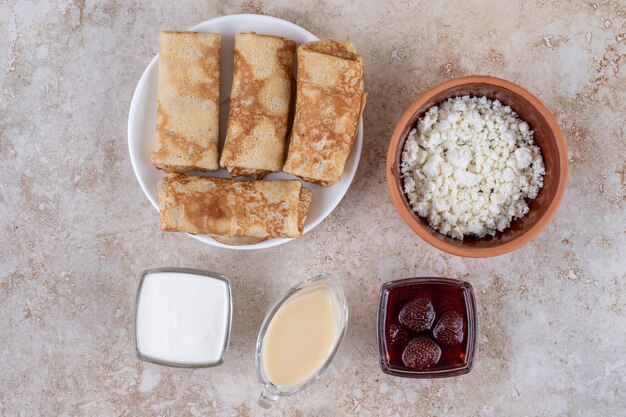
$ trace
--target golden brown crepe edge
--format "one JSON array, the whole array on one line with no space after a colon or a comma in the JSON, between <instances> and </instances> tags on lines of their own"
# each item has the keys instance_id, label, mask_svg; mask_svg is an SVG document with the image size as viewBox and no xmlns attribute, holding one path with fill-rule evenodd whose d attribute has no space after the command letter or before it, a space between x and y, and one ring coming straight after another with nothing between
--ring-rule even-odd
<instances>
[{"instance_id":1,"label":"golden brown crepe edge","mask_svg":"<svg viewBox=\"0 0 626 417\"><path fill-rule=\"evenodd\" d=\"M300 47L304 51L332 56L338 58L353 61L362 61L361 56L357 53L353 43L346 41L339 41L332 39L328 39L326 40L320 40L303 43Z\"/></svg>"},{"instance_id":2,"label":"golden brown crepe edge","mask_svg":"<svg viewBox=\"0 0 626 417\"><path fill-rule=\"evenodd\" d=\"M239 176L243 176L251 178L255 180L260 180L267 174L272 172L268 170L250 169L238 167L227 166L226 168L229 174L233 179Z\"/></svg>"},{"instance_id":3,"label":"golden brown crepe edge","mask_svg":"<svg viewBox=\"0 0 626 417\"><path fill-rule=\"evenodd\" d=\"M160 221L160 226L161 230L166 231L170 231L166 225L166 218L167 214L166 210L167 194L167 190L170 178L169 175L162 178L159 181L157 185L157 191L159 211Z\"/></svg>"},{"instance_id":4,"label":"golden brown crepe edge","mask_svg":"<svg viewBox=\"0 0 626 417\"><path fill-rule=\"evenodd\" d=\"M212 235L211 235L210 236L217 241L224 244L233 246L237 246L254 244L262 242L273 238L269 237L263 237L237 236Z\"/></svg>"},{"instance_id":5,"label":"golden brown crepe edge","mask_svg":"<svg viewBox=\"0 0 626 417\"><path fill-rule=\"evenodd\" d=\"M298 207L298 229L300 233L300 237L302 236L304 229L304 224L308 215L309 210L312 202L313 192L302 185L300 192L300 197Z\"/></svg>"}]
</instances>

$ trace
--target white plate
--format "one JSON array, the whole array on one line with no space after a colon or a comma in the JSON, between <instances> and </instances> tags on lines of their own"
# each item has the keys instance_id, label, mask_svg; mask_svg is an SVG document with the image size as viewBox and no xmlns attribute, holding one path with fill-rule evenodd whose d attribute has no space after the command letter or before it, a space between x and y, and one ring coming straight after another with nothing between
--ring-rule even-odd
<instances>
[{"instance_id":1,"label":"white plate","mask_svg":"<svg viewBox=\"0 0 626 417\"><path fill-rule=\"evenodd\" d=\"M137 86L130 106L128 125L128 143L131 161L136 176L144 192L154 207L158 210L157 197L157 183L166 174L151 165L150 156L156 139L157 73L159 55L157 54L148 65ZM299 44L319 39L306 30L292 23L274 17L259 15L240 14L224 16L209 20L190 28L191 31L221 33L222 37L221 50L221 71L220 118L221 144L223 144L226 130L230 92L232 83L234 35L243 32L255 32L261 34L275 35L294 40ZM329 215L339 203L347 191L354 177L360 157L362 147L363 129L361 120L355 145L351 154L347 161L343 175L339 183L329 187L323 187L305 182L305 187L313 191L313 199L304 227L304 233L310 231ZM292 240L287 238L276 238L250 245L232 246L223 244L206 235L190 235L194 238L214 246L232 249L258 249L276 246ZM193 171L194 175L230 177L225 169L205 173ZM264 179L288 179L296 177L283 173L270 173Z\"/></svg>"}]
</instances>

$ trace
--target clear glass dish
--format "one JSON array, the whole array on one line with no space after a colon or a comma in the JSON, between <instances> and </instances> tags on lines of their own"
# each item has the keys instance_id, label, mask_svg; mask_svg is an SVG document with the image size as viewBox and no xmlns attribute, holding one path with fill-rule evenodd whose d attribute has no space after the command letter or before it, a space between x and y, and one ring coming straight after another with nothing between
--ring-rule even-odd
<instances>
[{"instance_id":1,"label":"clear glass dish","mask_svg":"<svg viewBox=\"0 0 626 417\"><path fill-rule=\"evenodd\" d=\"M380 358L380 365L383 372L392 376L411 378L438 378L456 376L468 373L472 367L476 349L477 331L477 316L475 298L472 286L467 282L449 278L410 278L387 282L381 286L377 312L377 334ZM465 332L463 344L452 348L458 352L457 360L453 363L439 364L429 369L419 370L408 368L398 361L398 352L393 346L388 344L387 325L394 322L397 311L405 303L414 297L428 296L436 306L438 297L447 303L453 296L462 306ZM440 312L435 308L438 321ZM451 349L449 346L442 349Z\"/></svg>"},{"instance_id":2,"label":"clear glass dish","mask_svg":"<svg viewBox=\"0 0 626 417\"><path fill-rule=\"evenodd\" d=\"M233 308L232 303L232 296L230 282L227 277L213 272L187 268L166 267L162 268L154 268L146 270L141 273L136 296L135 303L134 336L135 351L138 358L141 360L161 365L182 368L205 368L218 366L222 364L228 347L231 329ZM137 328L139 306L143 285L146 277L151 274L166 273L175 273L188 274L215 279L225 282L227 289L227 295L228 299L227 306L227 317L226 332L223 347L218 361L207 363L182 363L167 361L145 355L141 352L138 341L138 326Z\"/></svg>"},{"instance_id":3,"label":"clear glass dish","mask_svg":"<svg viewBox=\"0 0 626 417\"><path fill-rule=\"evenodd\" d=\"M269 409L280 396L291 396L311 385L317 380L329 366L336 354L347 331L348 319L348 305L342 289L336 277L329 274L323 274L316 277L308 279L296 285L289 290L271 308L264 320L257 339L255 355L256 370L258 378L263 387L261 394L258 400L260 405ZM281 307L287 302L297 297L324 288L328 289L331 297L331 303L337 326L333 346L329 355L326 360L310 378L295 386L284 387L272 383L263 370L263 350L265 335L272 320Z\"/></svg>"}]
</instances>

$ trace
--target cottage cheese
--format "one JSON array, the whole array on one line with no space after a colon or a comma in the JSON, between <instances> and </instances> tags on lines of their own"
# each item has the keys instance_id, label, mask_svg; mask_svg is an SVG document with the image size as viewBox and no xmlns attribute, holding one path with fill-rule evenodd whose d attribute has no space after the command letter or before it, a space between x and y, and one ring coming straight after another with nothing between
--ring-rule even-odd
<instances>
[{"instance_id":1,"label":"cottage cheese","mask_svg":"<svg viewBox=\"0 0 626 417\"><path fill-rule=\"evenodd\" d=\"M419 216L426 218L431 226L442 234L458 239L468 235L482 236L492 235L509 227L513 219L522 217L530 210L525 200L535 198L543 185L545 168L540 149L533 140L533 131L510 107L483 97L464 96L449 99L438 106L431 107L418 121L415 129L410 132L402 153L401 171L404 182L404 190L412 207Z\"/></svg>"}]
</instances>

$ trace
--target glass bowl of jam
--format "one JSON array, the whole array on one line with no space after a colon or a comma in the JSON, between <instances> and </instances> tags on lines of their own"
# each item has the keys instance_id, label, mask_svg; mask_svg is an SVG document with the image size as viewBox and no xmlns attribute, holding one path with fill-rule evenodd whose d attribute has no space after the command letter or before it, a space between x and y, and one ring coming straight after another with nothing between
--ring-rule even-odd
<instances>
[{"instance_id":1,"label":"glass bowl of jam","mask_svg":"<svg viewBox=\"0 0 626 417\"><path fill-rule=\"evenodd\" d=\"M477 317L474 293L471 285L463 281L447 278L411 278L387 282L381 288L378 305L377 334L382 372L395 376L414 378L435 378L455 376L469 373L472 367L476 349Z\"/></svg>"}]
</instances>

